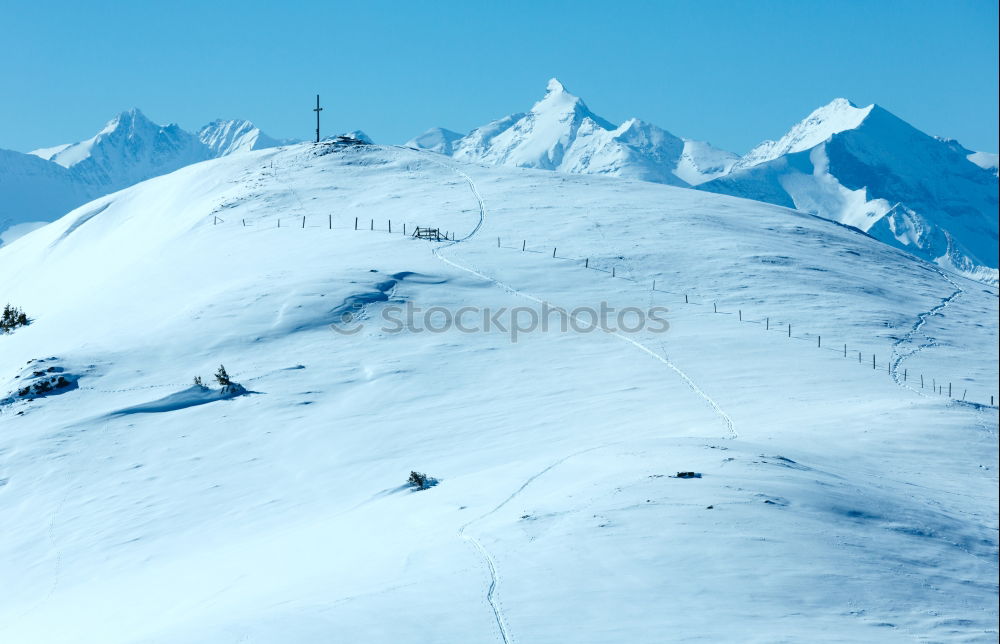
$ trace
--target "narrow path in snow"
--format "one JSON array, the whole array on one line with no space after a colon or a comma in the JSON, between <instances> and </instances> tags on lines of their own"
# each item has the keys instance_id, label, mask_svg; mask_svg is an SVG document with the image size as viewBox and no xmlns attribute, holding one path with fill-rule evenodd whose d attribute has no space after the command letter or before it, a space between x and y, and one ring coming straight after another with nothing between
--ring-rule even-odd
<instances>
[{"instance_id":1,"label":"narrow path in snow","mask_svg":"<svg viewBox=\"0 0 1000 644\"><path fill-rule=\"evenodd\" d=\"M513 640L507 625L497 594L500 577L494 558L478 539L467 531L470 525L495 513L517 496L534 481L563 462L580 454L605 447L601 445L574 452L561 458L530 477L514 492L490 511L464 524L459 530L458 536L471 544L485 561L490 575L490 583L487 590L486 599L492 610L502 641L506 644L512 644ZM434 163L442 166L461 176L468 184L479 205L479 219L470 233L452 242L434 248L433 253L438 259L457 269L472 274L497 286L514 295L548 306L581 323L584 322L561 307L517 289L499 280L445 257L441 251L471 239L481 230L487 220L487 210L483 199L470 175L451 165L432 158ZM666 357L643 344L618 332L609 332L665 365L677 374L687 385L719 414L725 423L729 438L734 439L738 437L731 417L686 374Z\"/></svg>"},{"instance_id":2,"label":"narrow path in snow","mask_svg":"<svg viewBox=\"0 0 1000 644\"><path fill-rule=\"evenodd\" d=\"M458 533L461 538L472 544L486 562L491 577L491 581L487 591L487 600L491 607L502 639L505 644L510 644L514 641L508 629L496 592L500 580L495 561L490 553L476 537L468 533L467 529L472 525L492 515L505 506L537 479L568 460L577 456L613 445L622 441L605 444L576 451L557 460L531 476L516 490L495 507L461 526Z\"/></svg>"},{"instance_id":3,"label":"narrow path in snow","mask_svg":"<svg viewBox=\"0 0 1000 644\"><path fill-rule=\"evenodd\" d=\"M912 346L915 337L930 318L936 315L943 315L944 310L958 297L965 291L942 271L936 271L957 290L948 296L941 299L939 303L927 311L918 314L918 319L908 331L892 345L892 354L890 358L890 372L893 379L896 384L922 395L927 395L926 393L909 385L907 381L900 377L899 368L905 360L915 355L924 349L935 345L931 341Z\"/></svg>"}]
</instances>

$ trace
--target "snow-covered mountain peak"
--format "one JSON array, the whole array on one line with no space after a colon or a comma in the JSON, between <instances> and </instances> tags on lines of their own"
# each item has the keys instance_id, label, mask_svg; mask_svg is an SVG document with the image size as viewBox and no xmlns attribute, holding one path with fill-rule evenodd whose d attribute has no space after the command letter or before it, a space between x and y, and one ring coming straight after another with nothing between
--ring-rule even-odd
<instances>
[{"instance_id":1,"label":"snow-covered mountain peak","mask_svg":"<svg viewBox=\"0 0 1000 644\"><path fill-rule=\"evenodd\" d=\"M902 248L942 267L988 283L997 283L997 175L989 168L989 160L950 140L931 137L876 104L861 108L840 98L812 112L778 141L768 141L756 147L736 165L733 172L698 187L704 189L793 207L853 226L889 244Z\"/></svg>"},{"instance_id":2,"label":"snow-covered mountain peak","mask_svg":"<svg viewBox=\"0 0 1000 644\"><path fill-rule=\"evenodd\" d=\"M404 146L436 152L441 154L450 155L453 153L453 147L455 142L463 138L462 134L440 127L436 127L428 130L422 134L406 142Z\"/></svg>"},{"instance_id":3,"label":"snow-covered mountain peak","mask_svg":"<svg viewBox=\"0 0 1000 644\"><path fill-rule=\"evenodd\" d=\"M292 141L275 139L266 135L250 121L241 119L229 120L217 119L199 129L198 136L199 140L211 150L214 157L223 156L237 152L274 147L291 143Z\"/></svg>"},{"instance_id":4,"label":"snow-covered mountain peak","mask_svg":"<svg viewBox=\"0 0 1000 644\"><path fill-rule=\"evenodd\" d=\"M118 131L125 131L126 133L133 134L138 130L149 129L153 128L160 129L161 127L150 120L140 109L133 107L133 108L123 111L107 122L104 128L99 132L97 136L108 135Z\"/></svg>"},{"instance_id":5,"label":"snow-covered mountain peak","mask_svg":"<svg viewBox=\"0 0 1000 644\"><path fill-rule=\"evenodd\" d=\"M569 119L580 121L588 118L605 130L613 130L616 126L592 112L582 99L568 91L564 85L553 77L548 83L544 97L533 105L529 113L536 118L554 117L562 121Z\"/></svg>"},{"instance_id":6,"label":"snow-covered mountain peak","mask_svg":"<svg viewBox=\"0 0 1000 644\"><path fill-rule=\"evenodd\" d=\"M731 166L737 157L702 143L692 147L685 158L685 141L663 129L635 118L616 125L597 115L577 96L573 94L555 77L547 83L545 95L527 113L510 115L475 129L464 137L442 130L431 130L408 142L409 146L447 154L459 159L493 164L536 168L582 174L604 174L682 186L699 183L713 178Z\"/></svg>"},{"instance_id":7,"label":"snow-covered mountain peak","mask_svg":"<svg viewBox=\"0 0 1000 644\"><path fill-rule=\"evenodd\" d=\"M815 110L804 119L791 128L787 134L777 141L765 141L753 149L737 164L737 168L748 167L772 160L784 155L809 149L821 143L837 133L859 127L874 109L884 111L874 105L860 108L846 98L838 98Z\"/></svg>"}]
</instances>

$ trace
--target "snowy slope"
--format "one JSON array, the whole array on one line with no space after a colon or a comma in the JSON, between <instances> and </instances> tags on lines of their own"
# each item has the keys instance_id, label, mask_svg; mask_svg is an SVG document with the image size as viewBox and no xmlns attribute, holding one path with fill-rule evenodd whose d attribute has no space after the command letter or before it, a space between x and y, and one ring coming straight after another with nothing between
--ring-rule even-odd
<instances>
[{"instance_id":1,"label":"snowy slope","mask_svg":"<svg viewBox=\"0 0 1000 644\"><path fill-rule=\"evenodd\" d=\"M0 245L7 243L48 221L58 218L73 208L97 196L88 187L78 182L70 172L63 167L31 155L0 149Z\"/></svg>"},{"instance_id":2,"label":"snowy slope","mask_svg":"<svg viewBox=\"0 0 1000 644\"><path fill-rule=\"evenodd\" d=\"M131 109L114 117L94 136L74 144L64 144L35 150L28 155L4 150L0 153L0 244L9 242L28 231L54 219L90 200L194 163L235 153L289 144L294 141L272 139L246 120L216 120L192 134L173 124L164 126L153 123L139 109Z\"/></svg>"},{"instance_id":3,"label":"snowy slope","mask_svg":"<svg viewBox=\"0 0 1000 644\"><path fill-rule=\"evenodd\" d=\"M976 156L955 142L930 137L875 104L861 109L840 98L814 112L777 142L767 141L743 157L730 174L698 186L702 189L793 207L854 226L889 244L904 249L948 269L991 284L997 284L998 250L998 189L995 171L989 168L987 155Z\"/></svg>"},{"instance_id":4,"label":"snowy slope","mask_svg":"<svg viewBox=\"0 0 1000 644\"><path fill-rule=\"evenodd\" d=\"M601 174L682 186L703 182L726 172L737 159L735 155L714 148L707 143L682 139L654 125L633 118L616 126L592 112L580 98L571 93L554 77L548 83L545 96L526 113L513 114L476 129L464 137L440 128L433 129L408 142L407 146L442 153L460 160L583 174Z\"/></svg>"},{"instance_id":5,"label":"snowy slope","mask_svg":"<svg viewBox=\"0 0 1000 644\"><path fill-rule=\"evenodd\" d=\"M996 395L997 293L829 221L774 206L645 182L463 164L430 153L387 147L299 145L200 163L97 200L0 250L0 293L29 312L35 322L0 339L0 382L11 388L52 367L79 377L77 389L5 407L0 415L0 511L11 528L0 533L0 640L7 642L556 642L995 641L997 615L997 410L930 393L930 380L952 382L976 402ZM508 331L392 333L378 329L387 305L434 307L596 306L602 300L616 307L668 306L668 333L525 333L513 344ZM207 376L222 362L253 394L222 401L190 389L193 375ZM403 223L455 231L459 242L439 245L398 234ZM351 336L327 326L356 302L369 324ZM416 493L402 486L411 468L428 472L440 484ZM702 478L670 478L690 469Z\"/></svg>"}]
</instances>

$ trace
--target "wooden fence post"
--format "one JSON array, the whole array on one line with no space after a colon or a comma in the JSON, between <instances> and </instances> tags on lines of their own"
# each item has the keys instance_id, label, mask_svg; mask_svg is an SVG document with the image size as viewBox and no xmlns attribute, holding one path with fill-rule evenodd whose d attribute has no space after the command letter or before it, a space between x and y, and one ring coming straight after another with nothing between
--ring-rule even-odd
<instances>
[{"instance_id":1,"label":"wooden fence post","mask_svg":"<svg viewBox=\"0 0 1000 644\"><path fill-rule=\"evenodd\" d=\"M589 268L589 258L586 258L585 261L585 268Z\"/></svg>"},{"instance_id":2,"label":"wooden fence post","mask_svg":"<svg viewBox=\"0 0 1000 644\"><path fill-rule=\"evenodd\" d=\"M949 398L952 397L952 384L953 383L949 382Z\"/></svg>"},{"instance_id":3,"label":"wooden fence post","mask_svg":"<svg viewBox=\"0 0 1000 644\"><path fill-rule=\"evenodd\" d=\"M373 231L374 229L374 219L372 218L370 222L370 230Z\"/></svg>"},{"instance_id":4,"label":"wooden fence post","mask_svg":"<svg viewBox=\"0 0 1000 644\"><path fill-rule=\"evenodd\" d=\"M848 345L844 344L844 356L846 359L847 355L847 346Z\"/></svg>"},{"instance_id":5,"label":"wooden fence post","mask_svg":"<svg viewBox=\"0 0 1000 644\"><path fill-rule=\"evenodd\" d=\"M652 285L652 290L654 291L656 290L655 285L656 287L656 281L654 278Z\"/></svg>"},{"instance_id":6,"label":"wooden fence post","mask_svg":"<svg viewBox=\"0 0 1000 644\"><path fill-rule=\"evenodd\" d=\"M873 354L872 359L872 367L874 371L876 368L875 358L875 354Z\"/></svg>"},{"instance_id":7,"label":"wooden fence post","mask_svg":"<svg viewBox=\"0 0 1000 644\"><path fill-rule=\"evenodd\" d=\"M713 302L713 312L715 313L719 312L717 310L717 303Z\"/></svg>"},{"instance_id":8,"label":"wooden fence post","mask_svg":"<svg viewBox=\"0 0 1000 644\"><path fill-rule=\"evenodd\" d=\"M613 266L612 271L612 276L615 277L616 275L616 267Z\"/></svg>"},{"instance_id":9,"label":"wooden fence post","mask_svg":"<svg viewBox=\"0 0 1000 644\"><path fill-rule=\"evenodd\" d=\"M689 303L688 295L686 293L685 296L685 303Z\"/></svg>"},{"instance_id":10,"label":"wooden fence post","mask_svg":"<svg viewBox=\"0 0 1000 644\"><path fill-rule=\"evenodd\" d=\"M791 326L792 325L788 324L788 336L790 339L791 335Z\"/></svg>"},{"instance_id":11,"label":"wooden fence post","mask_svg":"<svg viewBox=\"0 0 1000 644\"><path fill-rule=\"evenodd\" d=\"M306 221L306 216L303 216L302 219L302 224L301 226L304 230Z\"/></svg>"},{"instance_id":12,"label":"wooden fence post","mask_svg":"<svg viewBox=\"0 0 1000 644\"><path fill-rule=\"evenodd\" d=\"M920 375L921 389L925 388L924 387L924 378L923 374Z\"/></svg>"},{"instance_id":13,"label":"wooden fence post","mask_svg":"<svg viewBox=\"0 0 1000 644\"><path fill-rule=\"evenodd\" d=\"M497 238L497 247L500 248L501 246L501 240L499 236Z\"/></svg>"},{"instance_id":14,"label":"wooden fence post","mask_svg":"<svg viewBox=\"0 0 1000 644\"><path fill-rule=\"evenodd\" d=\"M358 230L358 217L355 217L354 228L354 230Z\"/></svg>"},{"instance_id":15,"label":"wooden fence post","mask_svg":"<svg viewBox=\"0 0 1000 644\"><path fill-rule=\"evenodd\" d=\"M526 240L523 240L522 243L522 252L524 252L526 248Z\"/></svg>"},{"instance_id":16,"label":"wooden fence post","mask_svg":"<svg viewBox=\"0 0 1000 644\"><path fill-rule=\"evenodd\" d=\"M280 228L280 218L278 218L277 223L277 227Z\"/></svg>"},{"instance_id":17,"label":"wooden fence post","mask_svg":"<svg viewBox=\"0 0 1000 644\"><path fill-rule=\"evenodd\" d=\"M391 225L391 220L392 219L388 220L388 231L391 235L392 230Z\"/></svg>"},{"instance_id":18,"label":"wooden fence post","mask_svg":"<svg viewBox=\"0 0 1000 644\"><path fill-rule=\"evenodd\" d=\"M817 347L820 348L821 348L821 335L818 335L817 338Z\"/></svg>"},{"instance_id":19,"label":"wooden fence post","mask_svg":"<svg viewBox=\"0 0 1000 644\"><path fill-rule=\"evenodd\" d=\"M332 231L332 214L328 215L328 229L331 229Z\"/></svg>"},{"instance_id":20,"label":"wooden fence post","mask_svg":"<svg viewBox=\"0 0 1000 644\"><path fill-rule=\"evenodd\" d=\"M742 321L742 313L741 309L738 309L738 317L739 321Z\"/></svg>"},{"instance_id":21,"label":"wooden fence post","mask_svg":"<svg viewBox=\"0 0 1000 644\"><path fill-rule=\"evenodd\" d=\"M553 251L552 257L555 258L556 256L556 248L554 248Z\"/></svg>"}]
</instances>

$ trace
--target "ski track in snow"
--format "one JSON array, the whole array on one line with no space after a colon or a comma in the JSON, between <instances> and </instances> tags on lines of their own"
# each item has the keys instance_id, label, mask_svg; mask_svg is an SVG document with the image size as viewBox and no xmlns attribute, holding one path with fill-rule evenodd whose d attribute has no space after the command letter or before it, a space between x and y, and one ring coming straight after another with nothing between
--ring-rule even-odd
<instances>
[{"instance_id":1,"label":"ski track in snow","mask_svg":"<svg viewBox=\"0 0 1000 644\"><path fill-rule=\"evenodd\" d=\"M500 578L494 558L478 539L466 531L470 525L491 515L507 504L538 478L575 456L607 446L599 445L572 453L556 461L530 477L515 491L492 510L465 524L459 529L458 536L471 544L485 561L491 578L486 597L494 615L501 639L506 644L510 644L514 641L506 623L497 593ZM471 232L461 238L433 249L434 256L453 267L488 281L514 295L547 305L578 321L583 322L563 308L510 286L471 267L460 264L442 255L441 251L468 240L477 234L486 223L487 213L485 203L475 183L470 176L456 167L436 159L430 159L435 163L461 176L467 183L479 205L479 220ZM705 400L724 421L730 440L738 437L731 417L686 374L666 357L643 344L618 332L607 332L635 347L665 365L677 374L691 390Z\"/></svg>"}]
</instances>

